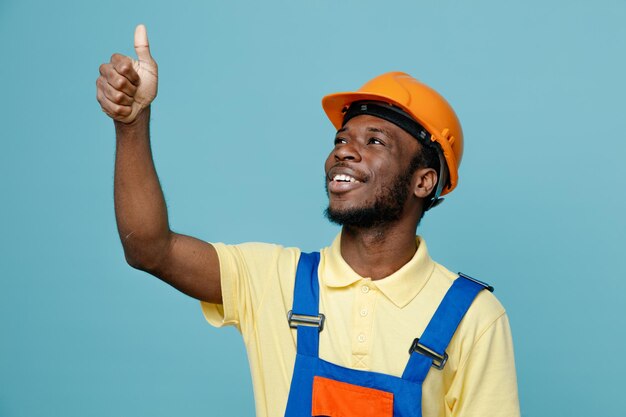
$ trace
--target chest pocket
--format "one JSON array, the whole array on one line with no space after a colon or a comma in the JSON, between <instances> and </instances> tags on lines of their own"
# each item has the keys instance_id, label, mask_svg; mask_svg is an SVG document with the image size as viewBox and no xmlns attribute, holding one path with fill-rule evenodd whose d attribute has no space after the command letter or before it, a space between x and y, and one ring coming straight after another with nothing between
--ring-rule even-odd
<instances>
[{"instance_id":1,"label":"chest pocket","mask_svg":"<svg viewBox=\"0 0 626 417\"><path fill-rule=\"evenodd\" d=\"M320 376L314 376L313 384L312 413L312 417L393 417L393 405L394 397L393 393L371 388L359 386L344 382L338 381Z\"/></svg>"}]
</instances>

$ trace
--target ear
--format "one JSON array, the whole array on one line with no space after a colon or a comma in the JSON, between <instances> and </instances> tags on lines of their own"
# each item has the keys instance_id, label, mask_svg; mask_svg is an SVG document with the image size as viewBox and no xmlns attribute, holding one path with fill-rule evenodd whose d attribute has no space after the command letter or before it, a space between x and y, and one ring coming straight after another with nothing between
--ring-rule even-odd
<instances>
[{"instance_id":1,"label":"ear","mask_svg":"<svg viewBox=\"0 0 626 417\"><path fill-rule=\"evenodd\" d=\"M429 196L434 189L437 183L438 175L434 169L430 168L420 168L415 171L413 175L413 191L415 196L421 199L424 199Z\"/></svg>"}]
</instances>

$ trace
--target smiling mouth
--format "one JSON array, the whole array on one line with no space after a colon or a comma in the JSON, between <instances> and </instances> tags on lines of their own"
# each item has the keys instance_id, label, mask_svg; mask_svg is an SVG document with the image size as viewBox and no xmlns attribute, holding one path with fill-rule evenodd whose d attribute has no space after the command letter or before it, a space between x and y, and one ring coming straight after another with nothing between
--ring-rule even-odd
<instances>
[{"instance_id":1,"label":"smiling mouth","mask_svg":"<svg viewBox=\"0 0 626 417\"><path fill-rule=\"evenodd\" d=\"M351 175L342 173L340 174L335 174L330 177L329 175L328 180L327 191L332 194L342 194L358 188L363 184L363 181L357 179Z\"/></svg>"},{"instance_id":2,"label":"smiling mouth","mask_svg":"<svg viewBox=\"0 0 626 417\"><path fill-rule=\"evenodd\" d=\"M335 174L331 181L342 183L360 183L360 181L349 175L343 174Z\"/></svg>"}]
</instances>

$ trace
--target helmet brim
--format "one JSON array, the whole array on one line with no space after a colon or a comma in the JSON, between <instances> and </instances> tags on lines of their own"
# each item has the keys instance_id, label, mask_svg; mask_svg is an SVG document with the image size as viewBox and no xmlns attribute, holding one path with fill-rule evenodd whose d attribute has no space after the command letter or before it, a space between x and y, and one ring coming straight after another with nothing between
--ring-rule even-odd
<instances>
[{"instance_id":1,"label":"helmet brim","mask_svg":"<svg viewBox=\"0 0 626 417\"><path fill-rule=\"evenodd\" d=\"M335 128L339 130L342 126L345 111L354 101L380 101L397 106L408 112L408 109L404 108L405 107L388 96L372 93L348 92L343 92L326 95L322 98L322 106L327 116Z\"/></svg>"}]
</instances>

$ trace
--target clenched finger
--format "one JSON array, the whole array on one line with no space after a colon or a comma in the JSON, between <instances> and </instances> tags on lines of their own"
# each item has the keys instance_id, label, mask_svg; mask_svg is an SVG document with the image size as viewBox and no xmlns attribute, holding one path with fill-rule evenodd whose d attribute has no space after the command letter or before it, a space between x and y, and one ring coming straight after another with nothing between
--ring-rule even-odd
<instances>
[{"instance_id":1,"label":"clenched finger","mask_svg":"<svg viewBox=\"0 0 626 417\"><path fill-rule=\"evenodd\" d=\"M111 63L117 72L127 78L133 85L138 86L140 83L140 78L133 66L133 63L130 57L118 54L114 54L111 58Z\"/></svg>"},{"instance_id":2,"label":"clenched finger","mask_svg":"<svg viewBox=\"0 0 626 417\"><path fill-rule=\"evenodd\" d=\"M114 119L119 120L123 119L130 115L132 111L131 106L118 105L109 100L104 94L101 88L97 88L97 99L101 106L103 111L108 115Z\"/></svg>"},{"instance_id":3,"label":"clenched finger","mask_svg":"<svg viewBox=\"0 0 626 417\"><path fill-rule=\"evenodd\" d=\"M127 106L131 106L134 101L134 98L129 96L123 92L113 88L101 75L97 81L98 88L102 90L105 96L112 102L116 104Z\"/></svg>"},{"instance_id":4,"label":"clenched finger","mask_svg":"<svg viewBox=\"0 0 626 417\"><path fill-rule=\"evenodd\" d=\"M129 96L133 97L137 90L137 86L133 84L124 76L118 73L112 64L104 64L100 66L100 73L108 83L115 89L124 93Z\"/></svg>"}]
</instances>

